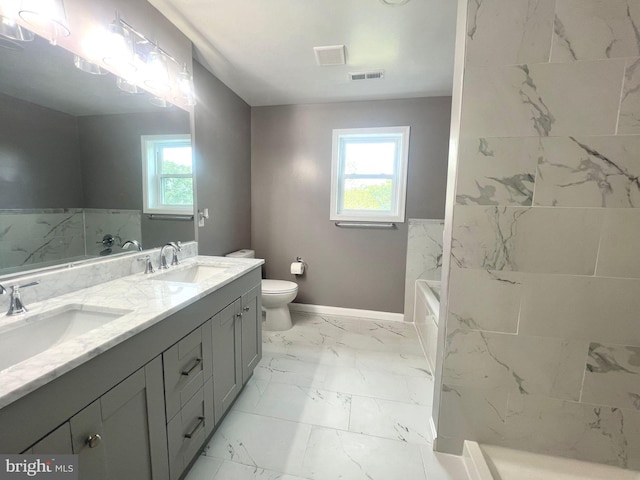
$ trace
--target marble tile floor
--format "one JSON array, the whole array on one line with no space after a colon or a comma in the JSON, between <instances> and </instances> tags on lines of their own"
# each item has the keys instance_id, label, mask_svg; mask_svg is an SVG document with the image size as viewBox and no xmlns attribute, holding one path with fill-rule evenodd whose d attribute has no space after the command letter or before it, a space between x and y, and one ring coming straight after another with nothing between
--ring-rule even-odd
<instances>
[{"instance_id":1,"label":"marble tile floor","mask_svg":"<svg viewBox=\"0 0 640 480\"><path fill-rule=\"evenodd\" d=\"M462 458L433 452L433 440L428 423L433 395L433 378L423 355L414 326L410 324L333 316L297 313L293 314L294 328L285 332L263 332L263 359L211 440L188 474L185 480L397 480L464 480L468 478Z\"/></svg>"}]
</instances>

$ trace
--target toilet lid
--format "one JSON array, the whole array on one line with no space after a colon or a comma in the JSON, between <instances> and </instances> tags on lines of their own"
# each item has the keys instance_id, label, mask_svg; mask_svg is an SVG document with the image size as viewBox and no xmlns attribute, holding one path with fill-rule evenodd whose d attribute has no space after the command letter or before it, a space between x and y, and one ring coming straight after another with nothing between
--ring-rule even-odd
<instances>
[{"instance_id":1,"label":"toilet lid","mask_svg":"<svg viewBox=\"0 0 640 480\"><path fill-rule=\"evenodd\" d=\"M274 280L266 279L262 281L262 293L270 294L284 293L288 293L292 292L297 291L298 287L296 283L288 281L278 280Z\"/></svg>"}]
</instances>

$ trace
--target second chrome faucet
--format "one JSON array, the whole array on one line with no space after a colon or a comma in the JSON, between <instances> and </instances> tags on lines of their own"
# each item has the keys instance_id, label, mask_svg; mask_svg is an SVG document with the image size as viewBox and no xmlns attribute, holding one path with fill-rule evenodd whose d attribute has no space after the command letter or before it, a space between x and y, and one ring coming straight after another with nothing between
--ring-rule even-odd
<instances>
[{"instance_id":1,"label":"second chrome faucet","mask_svg":"<svg viewBox=\"0 0 640 480\"><path fill-rule=\"evenodd\" d=\"M170 267L168 266L165 254L165 249L169 247L173 249L173 256L171 262L171 267L179 264L178 256L178 252L182 250L181 242L177 242L169 242L162 247L160 253L160 269L167 269Z\"/></svg>"}]
</instances>

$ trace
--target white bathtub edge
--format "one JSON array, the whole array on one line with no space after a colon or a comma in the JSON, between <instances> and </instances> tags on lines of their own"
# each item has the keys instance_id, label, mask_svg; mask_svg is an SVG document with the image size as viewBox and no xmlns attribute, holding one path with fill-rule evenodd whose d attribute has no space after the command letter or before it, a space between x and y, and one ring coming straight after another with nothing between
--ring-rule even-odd
<instances>
[{"instance_id":1,"label":"white bathtub edge","mask_svg":"<svg viewBox=\"0 0 640 480\"><path fill-rule=\"evenodd\" d=\"M469 480L494 480L479 444L475 441L465 440L463 450L463 459L467 472Z\"/></svg>"}]
</instances>

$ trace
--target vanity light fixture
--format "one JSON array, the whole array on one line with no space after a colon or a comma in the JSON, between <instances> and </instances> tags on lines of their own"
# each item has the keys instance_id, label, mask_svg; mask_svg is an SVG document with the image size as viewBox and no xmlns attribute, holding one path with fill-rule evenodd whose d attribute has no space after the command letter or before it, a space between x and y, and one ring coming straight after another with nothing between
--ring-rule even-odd
<instances>
[{"instance_id":1,"label":"vanity light fixture","mask_svg":"<svg viewBox=\"0 0 640 480\"><path fill-rule=\"evenodd\" d=\"M88 60L78 55L74 55L74 66L80 70L87 73L95 75L106 75L108 72L100 67L99 65Z\"/></svg>"},{"instance_id":2,"label":"vanity light fixture","mask_svg":"<svg viewBox=\"0 0 640 480\"><path fill-rule=\"evenodd\" d=\"M14 19L7 16L0 15L0 37L13 41L24 42L32 41L35 37L33 33L17 24Z\"/></svg>"},{"instance_id":3,"label":"vanity light fixture","mask_svg":"<svg viewBox=\"0 0 640 480\"><path fill-rule=\"evenodd\" d=\"M165 93L171 90L171 86L169 80L169 75L167 61L167 55L163 53L157 45L147 54L146 67L144 73L144 84L152 90L159 92Z\"/></svg>"},{"instance_id":4,"label":"vanity light fixture","mask_svg":"<svg viewBox=\"0 0 640 480\"><path fill-rule=\"evenodd\" d=\"M47 38L52 45L56 45L59 38L69 36L70 31L67 19L63 0L22 0L18 15L27 24L34 27L35 32L40 34Z\"/></svg>"},{"instance_id":5,"label":"vanity light fixture","mask_svg":"<svg viewBox=\"0 0 640 480\"><path fill-rule=\"evenodd\" d=\"M141 93L138 88L135 82L126 79L121 77L117 77L116 84L119 89L127 93L132 94L137 94Z\"/></svg>"},{"instance_id":6,"label":"vanity light fixture","mask_svg":"<svg viewBox=\"0 0 640 480\"><path fill-rule=\"evenodd\" d=\"M129 78L133 77L137 70L135 62L135 43L130 31L124 27L119 15L116 11L116 18L109 26L109 32L106 42L104 55L102 60L105 64L114 68L122 76Z\"/></svg>"},{"instance_id":7,"label":"vanity light fixture","mask_svg":"<svg viewBox=\"0 0 640 480\"><path fill-rule=\"evenodd\" d=\"M149 100L150 103L155 106L163 108L167 108L171 106L171 105L165 98L157 96L152 96Z\"/></svg>"},{"instance_id":8,"label":"vanity light fixture","mask_svg":"<svg viewBox=\"0 0 640 480\"><path fill-rule=\"evenodd\" d=\"M188 106L195 106L196 102L193 82L193 78L189 72L186 64L183 64L182 68L178 75L177 81L179 90L179 95L175 99L180 102Z\"/></svg>"}]
</instances>

